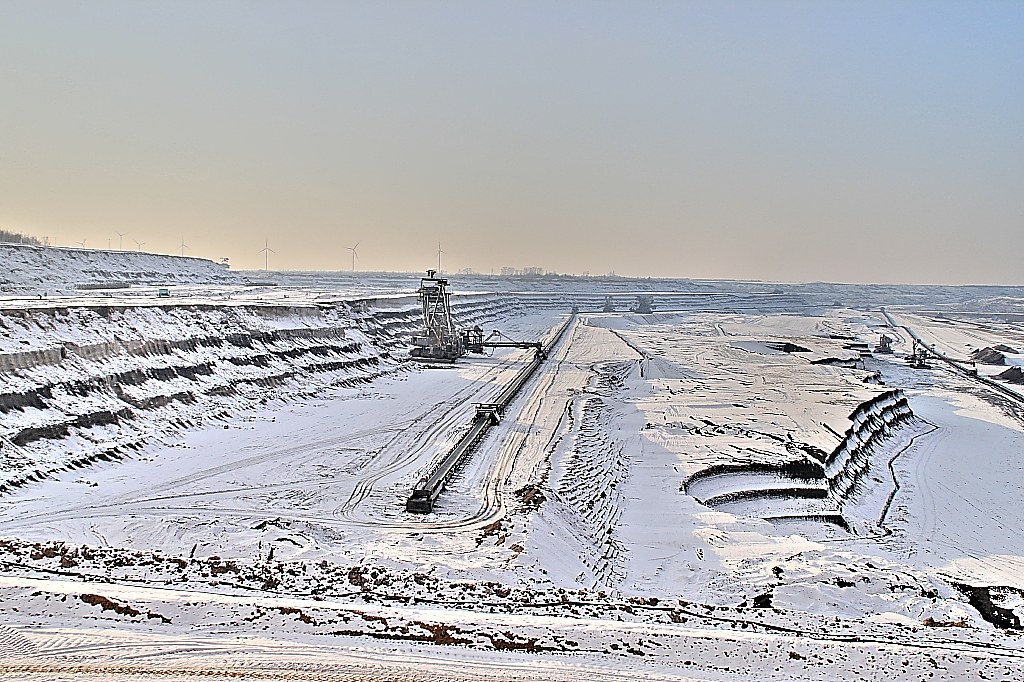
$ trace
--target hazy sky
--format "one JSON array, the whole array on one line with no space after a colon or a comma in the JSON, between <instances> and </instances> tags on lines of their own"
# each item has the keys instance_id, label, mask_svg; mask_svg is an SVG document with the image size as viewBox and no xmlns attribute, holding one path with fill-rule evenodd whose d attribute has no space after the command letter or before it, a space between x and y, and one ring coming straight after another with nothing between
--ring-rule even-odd
<instances>
[{"instance_id":1,"label":"hazy sky","mask_svg":"<svg viewBox=\"0 0 1024 682\"><path fill-rule=\"evenodd\" d=\"M275 251L270 268L348 270L350 246L358 241L361 269L419 270L436 262L437 243L445 247L445 270L537 266L561 272L794 280L1024 284L1024 2L465 2L207 2L55 3L2 1L0 5L0 227L48 236L59 244L104 247L124 231L126 247L173 253L183 237L192 256L230 257L233 267L262 267L264 238Z\"/></svg>"}]
</instances>

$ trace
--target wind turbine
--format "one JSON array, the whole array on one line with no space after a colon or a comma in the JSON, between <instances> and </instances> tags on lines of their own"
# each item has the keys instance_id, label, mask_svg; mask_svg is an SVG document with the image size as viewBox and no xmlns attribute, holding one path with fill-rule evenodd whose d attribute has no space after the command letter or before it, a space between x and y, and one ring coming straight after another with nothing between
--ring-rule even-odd
<instances>
[{"instance_id":1,"label":"wind turbine","mask_svg":"<svg viewBox=\"0 0 1024 682\"><path fill-rule=\"evenodd\" d=\"M264 249L258 251L265 254L265 271L269 271L269 253L275 253L277 252L269 248L269 244L268 240L265 240L265 245Z\"/></svg>"},{"instance_id":2,"label":"wind turbine","mask_svg":"<svg viewBox=\"0 0 1024 682\"><path fill-rule=\"evenodd\" d=\"M115 231L116 235L117 233L119 237L119 250L123 250L123 236L125 236L129 233L122 233Z\"/></svg>"},{"instance_id":3,"label":"wind turbine","mask_svg":"<svg viewBox=\"0 0 1024 682\"><path fill-rule=\"evenodd\" d=\"M437 254L438 258L438 271L439 275L442 271L441 266L441 254L447 254L447 252L444 252L441 247L441 243L439 241Z\"/></svg>"},{"instance_id":4,"label":"wind turbine","mask_svg":"<svg viewBox=\"0 0 1024 682\"><path fill-rule=\"evenodd\" d=\"M184 254L184 250L190 248L184 242L182 236L181 241L181 243L179 247L180 249L180 255L183 256Z\"/></svg>"},{"instance_id":5,"label":"wind turbine","mask_svg":"<svg viewBox=\"0 0 1024 682\"><path fill-rule=\"evenodd\" d=\"M133 239L137 245L139 253L140 251L141 253L141 246L145 244L145 242L140 242L137 240Z\"/></svg>"},{"instance_id":6,"label":"wind turbine","mask_svg":"<svg viewBox=\"0 0 1024 682\"><path fill-rule=\"evenodd\" d=\"M86 239L81 240L83 241L75 242L77 243L84 249L85 247Z\"/></svg>"},{"instance_id":7,"label":"wind turbine","mask_svg":"<svg viewBox=\"0 0 1024 682\"><path fill-rule=\"evenodd\" d=\"M346 249L351 251L352 261L352 266L351 271L355 273L355 262L357 258L357 248L360 242L357 242L355 246L351 247L345 247Z\"/></svg>"}]
</instances>

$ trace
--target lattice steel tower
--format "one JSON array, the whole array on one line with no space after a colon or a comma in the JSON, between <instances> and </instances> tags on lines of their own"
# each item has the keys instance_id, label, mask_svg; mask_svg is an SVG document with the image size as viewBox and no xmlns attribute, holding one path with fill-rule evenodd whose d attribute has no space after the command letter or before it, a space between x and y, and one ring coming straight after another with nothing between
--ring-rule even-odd
<instances>
[{"instance_id":1,"label":"lattice steel tower","mask_svg":"<svg viewBox=\"0 0 1024 682\"><path fill-rule=\"evenodd\" d=\"M427 271L427 277L421 279L421 285L417 292L422 309L424 324L423 334L413 338L414 349L409 354L415 358L429 360L453 361L462 356L465 352L462 338L455 326L451 316L448 286L448 279L435 277L436 271L432 269Z\"/></svg>"}]
</instances>

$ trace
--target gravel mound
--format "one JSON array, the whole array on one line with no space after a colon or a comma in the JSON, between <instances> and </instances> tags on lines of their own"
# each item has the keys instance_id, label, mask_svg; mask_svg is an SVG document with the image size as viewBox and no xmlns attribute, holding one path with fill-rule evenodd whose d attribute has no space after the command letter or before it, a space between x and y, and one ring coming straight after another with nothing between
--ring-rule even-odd
<instances>
[{"instance_id":1,"label":"gravel mound","mask_svg":"<svg viewBox=\"0 0 1024 682\"><path fill-rule=\"evenodd\" d=\"M999 349L992 347L987 347L974 352L971 357L976 362L980 364L991 365L1005 365L1005 355ZM1006 348L1004 345L1002 348Z\"/></svg>"},{"instance_id":2,"label":"gravel mound","mask_svg":"<svg viewBox=\"0 0 1024 682\"><path fill-rule=\"evenodd\" d=\"M1022 372L1021 368L1017 366L1014 366L997 375L997 377L1011 383L1024 385L1024 372Z\"/></svg>"}]
</instances>

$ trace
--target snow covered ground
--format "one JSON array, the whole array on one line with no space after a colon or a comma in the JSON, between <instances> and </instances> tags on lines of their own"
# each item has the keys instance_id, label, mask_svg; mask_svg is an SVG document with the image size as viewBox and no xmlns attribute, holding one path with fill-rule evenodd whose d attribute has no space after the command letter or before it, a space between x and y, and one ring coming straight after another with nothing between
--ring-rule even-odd
<instances>
[{"instance_id":1,"label":"snow covered ground","mask_svg":"<svg viewBox=\"0 0 1024 682\"><path fill-rule=\"evenodd\" d=\"M476 403L489 401L529 359L528 351L507 349L436 369L402 359L418 311L406 289L305 288L286 286L243 289L196 285L164 300L144 295L6 304L2 312L4 466L12 483L0 498L0 670L10 679L104 679L111 676L250 676L261 679L669 679L673 680L1024 679L1024 504L1024 405L946 365L914 370L905 364L910 338L875 310L793 303L793 309L705 311L706 304L648 315L583 311L497 427L481 442L430 515L408 514L403 504L413 484L467 428ZM568 296L479 294L456 299L461 320L536 340L566 317ZM1012 321L936 320L932 314L902 309L898 320L950 354L1023 343ZM882 332L897 339L895 355L869 354ZM576 300L602 300L602 291L584 287Z\"/></svg>"},{"instance_id":2,"label":"snow covered ground","mask_svg":"<svg viewBox=\"0 0 1024 682\"><path fill-rule=\"evenodd\" d=\"M212 284L243 284L243 277L229 271L227 266L202 258L147 253L149 252L57 247L46 247L5 243L0 245L0 293L38 295L69 294L80 288L93 287L126 287L136 285L166 285L195 283Z\"/></svg>"}]
</instances>

